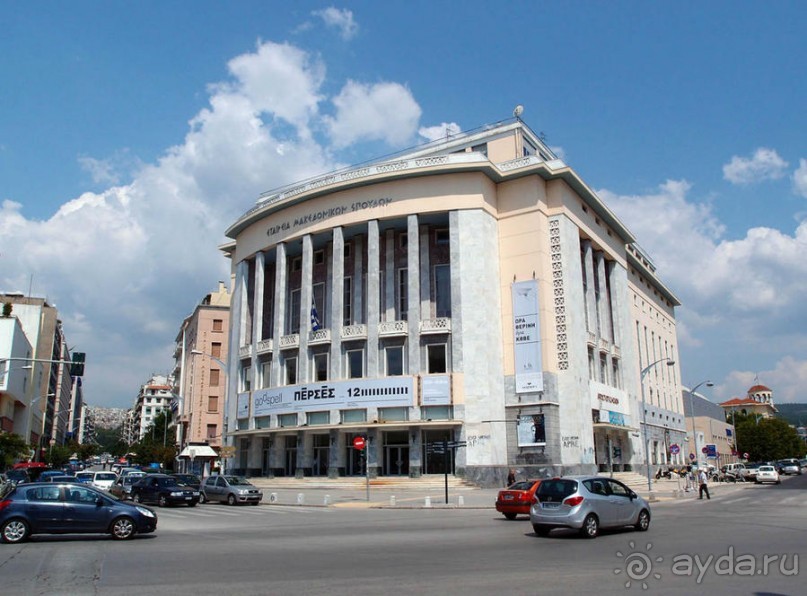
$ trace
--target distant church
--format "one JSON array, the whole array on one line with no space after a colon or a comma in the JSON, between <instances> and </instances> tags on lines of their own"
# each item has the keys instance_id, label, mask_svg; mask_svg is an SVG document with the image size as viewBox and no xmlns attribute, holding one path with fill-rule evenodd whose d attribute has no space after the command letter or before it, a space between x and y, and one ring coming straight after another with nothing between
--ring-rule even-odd
<instances>
[{"instance_id":1,"label":"distant church","mask_svg":"<svg viewBox=\"0 0 807 596\"><path fill-rule=\"evenodd\" d=\"M719 404L727 412L736 412L744 414L753 414L760 415L765 418L773 418L777 410L773 403L772 390L764 385L756 384L749 389L745 398L733 398Z\"/></svg>"}]
</instances>

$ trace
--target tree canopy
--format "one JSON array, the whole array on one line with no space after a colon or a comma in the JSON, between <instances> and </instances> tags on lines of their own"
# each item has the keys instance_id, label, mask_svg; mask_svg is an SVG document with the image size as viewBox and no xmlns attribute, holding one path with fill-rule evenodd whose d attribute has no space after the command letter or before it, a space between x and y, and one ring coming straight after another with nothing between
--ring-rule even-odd
<instances>
[{"instance_id":1,"label":"tree canopy","mask_svg":"<svg viewBox=\"0 0 807 596\"><path fill-rule=\"evenodd\" d=\"M748 453L750 461L769 461L793 457L802 458L807 450L807 446L794 429L784 421L777 418L765 418L752 414L737 414L728 418L733 418L737 437L737 449L739 453Z\"/></svg>"}]
</instances>

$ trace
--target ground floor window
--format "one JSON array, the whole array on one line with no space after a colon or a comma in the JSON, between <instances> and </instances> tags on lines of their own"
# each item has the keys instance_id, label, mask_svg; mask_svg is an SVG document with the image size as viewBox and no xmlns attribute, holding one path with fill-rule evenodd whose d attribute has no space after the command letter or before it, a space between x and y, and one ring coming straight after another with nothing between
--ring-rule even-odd
<instances>
[{"instance_id":1,"label":"ground floor window","mask_svg":"<svg viewBox=\"0 0 807 596\"><path fill-rule=\"evenodd\" d=\"M341 421L343 424L358 423L367 422L367 409L353 409L351 410L341 410L340 413L341 417Z\"/></svg>"},{"instance_id":2,"label":"ground floor window","mask_svg":"<svg viewBox=\"0 0 807 596\"><path fill-rule=\"evenodd\" d=\"M283 414L278 416L278 425L281 427L292 427L298 425L297 413L292 414Z\"/></svg>"}]
</instances>

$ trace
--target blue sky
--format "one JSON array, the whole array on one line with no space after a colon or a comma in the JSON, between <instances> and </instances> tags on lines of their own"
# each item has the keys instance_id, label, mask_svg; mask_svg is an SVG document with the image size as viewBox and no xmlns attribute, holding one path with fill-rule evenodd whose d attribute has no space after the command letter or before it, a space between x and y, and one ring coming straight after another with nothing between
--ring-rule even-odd
<instances>
[{"instance_id":1,"label":"blue sky","mask_svg":"<svg viewBox=\"0 0 807 596\"><path fill-rule=\"evenodd\" d=\"M91 404L127 407L151 372L168 372L178 324L229 270L216 248L224 239L223 230L253 204L260 192L318 173L425 142L435 128L449 124L465 130L509 117L516 103L525 105L524 120L545 138L627 224L653 258L663 279L684 303L677 313L683 382L692 385L709 378L717 385L706 394L716 400L742 395L758 376L779 401L807 401L807 317L802 306L807 290L807 160L805 3L487 2L353 2L334 5L304 2L0 2L0 290L32 290L58 304L71 345L88 353L86 396Z\"/></svg>"}]
</instances>

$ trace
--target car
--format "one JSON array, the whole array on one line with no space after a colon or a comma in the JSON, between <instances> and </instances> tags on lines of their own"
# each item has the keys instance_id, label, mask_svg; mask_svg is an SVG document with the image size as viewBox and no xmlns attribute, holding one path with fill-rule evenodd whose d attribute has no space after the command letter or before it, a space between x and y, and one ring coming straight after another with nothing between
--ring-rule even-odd
<instances>
[{"instance_id":1,"label":"car","mask_svg":"<svg viewBox=\"0 0 807 596\"><path fill-rule=\"evenodd\" d=\"M583 537L595 538L603 528L615 528L631 526L640 531L647 531L650 525L651 517L650 505L640 496L624 484L612 478L597 476L567 476L542 480L535 494L530 511L530 521L537 536L548 536L551 530L558 528L577 529Z\"/></svg>"},{"instance_id":2,"label":"car","mask_svg":"<svg viewBox=\"0 0 807 596\"><path fill-rule=\"evenodd\" d=\"M178 483L176 479L171 476L163 474L148 474L133 484L131 491L131 497L134 502L153 502L162 507L183 504L194 508L200 500L200 492Z\"/></svg>"},{"instance_id":3,"label":"car","mask_svg":"<svg viewBox=\"0 0 807 596\"><path fill-rule=\"evenodd\" d=\"M132 486L141 479L145 477L146 473L134 473L124 476L118 477L114 484L110 487L109 492L118 498L124 500L131 498Z\"/></svg>"},{"instance_id":4,"label":"car","mask_svg":"<svg viewBox=\"0 0 807 596\"><path fill-rule=\"evenodd\" d=\"M534 494L540 483L540 480L517 481L507 488L498 492L497 498L495 503L496 511L502 513L506 519L511 520L515 519L519 514L525 515L529 515L532 501Z\"/></svg>"},{"instance_id":5,"label":"car","mask_svg":"<svg viewBox=\"0 0 807 596\"><path fill-rule=\"evenodd\" d=\"M209 501L225 502L230 505L235 505L239 503L249 503L253 505L258 505L263 497L262 491L242 477L230 475L218 475L205 478L201 486L200 502L204 503Z\"/></svg>"},{"instance_id":6,"label":"car","mask_svg":"<svg viewBox=\"0 0 807 596\"><path fill-rule=\"evenodd\" d=\"M157 514L149 508L120 501L109 495L90 486L73 483L36 483L18 485L0 499L0 541L7 543L19 543L36 534L48 534L109 533L113 538L121 540L132 538L135 534L155 532L157 524Z\"/></svg>"},{"instance_id":7,"label":"car","mask_svg":"<svg viewBox=\"0 0 807 596\"><path fill-rule=\"evenodd\" d=\"M91 483L94 477L94 472L90 471L81 471L76 473L75 478L76 481L83 484L87 484Z\"/></svg>"},{"instance_id":8,"label":"car","mask_svg":"<svg viewBox=\"0 0 807 596\"><path fill-rule=\"evenodd\" d=\"M747 481L753 481L755 478L759 467L766 464L766 462L752 462L750 463L746 463L745 466L746 470L742 477Z\"/></svg>"},{"instance_id":9,"label":"car","mask_svg":"<svg viewBox=\"0 0 807 596\"><path fill-rule=\"evenodd\" d=\"M24 483L31 482L30 476L27 470L21 469L12 469L6 471L6 478L7 482L15 485Z\"/></svg>"},{"instance_id":10,"label":"car","mask_svg":"<svg viewBox=\"0 0 807 596\"><path fill-rule=\"evenodd\" d=\"M799 475L802 473L800 465L798 459L785 459L777 461L777 470L779 474L786 475Z\"/></svg>"},{"instance_id":11,"label":"car","mask_svg":"<svg viewBox=\"0 0 807 596\"><path fill-rule=\"evenodd\" d=\"M743 463L730 463L721 467L721 471L724 479L731 480L745 479L748 475L749 471Z\"/></svg>"},{"instance_id":12,"label":"car","mask_svg":"<svg viewBox=\"0 0 807 596\"><path fill-rule=\"evenodd\" d=\"M65 474L62 470L44 469L35 480L40 481L44 481L48 478L54 476L61 476Z\"/></svg>"},{"instance_id":13,"label":"car","mask_svg":"<svg viewBox=\"0 0 807 596\"><path fill-rule=\"evenodd\" d=\"M62 483L73 482L77 482L75 476L64 474L58 475L49 475L44 477L40 477L39 482L55 482Z\"/></svg>"},{"instance_id":14,"label":"car","mask_svg":"<svg viewBox=\"0 0 807 596\"><path fill-rule=\"evenodd\" d=\"M91 484L98 489L107 490L113 485L117 478L116 474L110 471L95 471Z\"/></svg>"},{"instance_id":15,"label":"car","mask_svg":"<svg viewBox=\"0 0 807 596\"><path fill-rule=\"evenodd\" d=\"M179 484L187 486L195 489L200 491L201 484L201 480L198 475L193 474L179 473L175 473L170 475L175 478Z\"/></svg>"},{"instance_id":16,"label":"car","mask_svg":"<svg viewBox=\"0 0 807 596\"><path fill-rule=\"evenodd\" d=\"M776 484L781 484L781 480L779 474L773 465L763 465L758 468L754 483L760 484L766 482L772 482Z\"/></svg>"}]
</instances>

